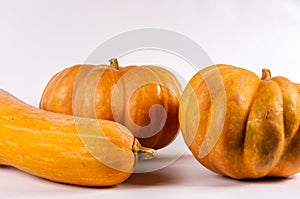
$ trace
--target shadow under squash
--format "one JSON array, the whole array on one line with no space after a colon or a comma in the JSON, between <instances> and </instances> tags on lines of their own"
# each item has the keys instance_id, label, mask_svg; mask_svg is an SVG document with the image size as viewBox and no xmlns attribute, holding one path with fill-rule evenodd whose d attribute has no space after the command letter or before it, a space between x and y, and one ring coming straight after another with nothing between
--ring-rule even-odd
<instances>
[{"instance_id":1,"label":"shadow under squash","mask_svg":"<svg viewBox=\"0 0 300 199\"><path fill-rule=\"evenodd\" d=\"M144 186L163 185L168 185L172 184L177 181L175 177L171 175L166 175L162 173L158 172L150 172L148 173L134 173L123 183L125 184L139 186Z\"/></svg>"}]
</instances>

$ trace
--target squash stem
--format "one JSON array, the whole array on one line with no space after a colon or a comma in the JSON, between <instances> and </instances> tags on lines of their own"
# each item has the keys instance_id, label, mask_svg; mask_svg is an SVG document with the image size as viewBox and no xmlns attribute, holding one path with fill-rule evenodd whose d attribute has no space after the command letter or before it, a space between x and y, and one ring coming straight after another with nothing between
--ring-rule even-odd
<instances>
[{"instance_id":1,"label":"squash stem","mask_svg":"<svg viewBox=\"0 0 300 199\"><path fill-rule=\"evenodd\" d=\"M132 150L139 161L140 160L146 160L153 159L156 152L154 149L148 148L141 146L141 145L138 140L137 138L134 139L134 143L132 149Z\"/></svg>"},{"instance_id":2,"label":"squash stem","mask_svg":"<svg viewBox=\"0 0 300 199\"><path fill-rule=\"evenodd\" d=\"M119 70L119 66L118 61L116 58L113 58L109 60L110 64L110 67L112 67L118 70Z\"/></svg>"},{"instance_id":3,"label":"squash stem","mask_svg":"<svg viewBox=\"0 0 300 199\"><path fill-rule=\"evenodd\" d=\"M269 69L263 68L262 71L262 75L261 79L263 80L267 80L271 78L271 71Z\"/></svg>"}]
</instances>

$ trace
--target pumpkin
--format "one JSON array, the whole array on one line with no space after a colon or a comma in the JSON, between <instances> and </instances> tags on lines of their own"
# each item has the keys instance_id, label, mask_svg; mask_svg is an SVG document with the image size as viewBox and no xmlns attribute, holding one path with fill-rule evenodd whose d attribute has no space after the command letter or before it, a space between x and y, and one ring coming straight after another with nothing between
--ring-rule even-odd
<instances>
[{"instance_id":1,"label":"pumpkin","mask_svg":"<svg viewBox=\"0 0 300 199\"><path fill-rule=\"evenodd\" d=\"M118 184L127 179L133 171L139 154L141 158L148 159L153 157L155 150L142 147L126 127L111 121L93 119L76 117L69 115L49 112L31 106L19 100L7 92L0 89L0 164L12 166L24 171L30 174L56 182L85 186L110 186Z\"/></svg>"},{"instance_id":2,"label":"pumpkin","mask_svg":"<svg viewBox=\"0 0 300 199\"><path fill-rule=\"evenodd\" d=\"M128 128L140 142L143 146L158 149L165 147L173 141L178 133L179 127L178 114L179 100L181 93L181 87L176 77L169 71L161 67L155 66L132 66L122 67L118 65L117 59L112 59L110 65L76 65L65 69L59 72L51 78L43 92L40 103L40 108L49 111L84 117L96 118L114 121L122 124Z\"/></svg>"},{"instance_id":3,"label":"pumpkin","mask_svg":"<svg viewBox=\"0 0 300 199\"><path fill-rule=\"evenodd\" d=\"M195 158L203 165L211 171L237 179L260 178L268 176L277 177L283 177L292 175L300 171L300 131L299 127L300 115L300 99L298 85L293 83L284 77L271 77L271 71L263 68L262 73L262 79L249 70L229 65L218 64L220 65L211 66L203 69L193 76L184 90L180 103L179 117L181 128L185 142L189 147Z\"/></svg>"}]
</instances>

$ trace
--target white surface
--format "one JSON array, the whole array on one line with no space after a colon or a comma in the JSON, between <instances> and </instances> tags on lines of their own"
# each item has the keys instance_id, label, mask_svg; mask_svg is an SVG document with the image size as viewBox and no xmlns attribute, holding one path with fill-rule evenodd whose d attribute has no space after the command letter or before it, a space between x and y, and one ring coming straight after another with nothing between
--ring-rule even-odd
<instances>
[{"instance_id":1,"label":"white surface","mask_svg":"<svg viewBox=\"0 0 300 199\"><path fill-rule=\"evenodd\" d=\"M34 177L10 168L1 168L0 173L1 179L0 198L59 198L63 199L96 198L124 198L128 199L137 198L149 199L158 198L226 198L230 199L235 198L293 198L298 197L300 179L298 175L287 179L266 179L258 181L239 181L220 176L209 172L196 162L190 154L181 157L178 161L166 168L155 172L139 174L133 174L128 180L121 184L110 188L89 188L58 184L54 183Z\"/></svg>"},{"instance_id":2,"label":"white surface","mask_svg":"<svg viewBox=\"0 0 300 199\"><path fill-rule=\"evenodd\" d=\"M36 106L45 85L53 74L65 67L84 62L88 55L100 44L113 36L129 30L146 27L162 28L175 31L187 36L202 46L215 63L225 63L248 68L259 74L262 67L267 67L271 69L274 75L283 75L296 82L299 77L296 71L300 64L300 3L296 0L269 0L263 1L255 0L241 1L235 0L187 1L148 1L134 0L128 1L66 0L62 1L56 0L41 1L37 0L0 0L0 58L1 62L0 71L0 87L8 91L28 103ZM237 181L218 176L206 170L191 157L189 153L173 164L161 170L145 174L135 174L126 182L115 187L104 189L84 188L53 183L26 174L11 168L0 167L0 198L94 198L163 198L167 197L180 198L187 196L194 198L242 198L265 197L280 198L284 196L297 197L299 192L300 180L298 176L283 180ZM123 61L133 64L140 64L134 56Z\"/></svg>"}]
</instances>

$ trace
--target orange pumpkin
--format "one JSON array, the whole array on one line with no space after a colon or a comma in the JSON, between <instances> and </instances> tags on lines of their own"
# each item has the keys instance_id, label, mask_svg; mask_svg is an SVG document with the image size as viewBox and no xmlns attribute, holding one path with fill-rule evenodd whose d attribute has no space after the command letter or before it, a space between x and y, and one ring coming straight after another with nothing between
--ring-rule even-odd
<instances>
[{"instance_id":1,"label":"orange pumpkin","mask_svg":"<svg viewBox=\"0 0 300 199\"><path fill-rule=\"evenodd\" d=\"M156 66L136 66L120 67L116 59L112 59L110 65L76 65L65 69L54 76L49 82L45 89L40 102L40 108L46 110L54 112L69 114L77 116L87 117L110 120L118 122L126 126L134 135L140 141L142 145L156 149L162 148L172 142L177 135L179 127L178 114L179 100L181 92L181 88L180 84L174 75L169 71L163 68Z\"/></svg>"},{"instance_id":2,"label":"orange pumpkin","mask_svg":"<svg viewBox=\"0 0 300 199\"><path fill-rule=\"evenodd\" d=\"M263 69L263 74L261 79L251 71L244 69L228 65L218 65L208 67L198 72L189 82L183 93L180 104L179 118L182 132L186 143L189 147L196 159L207 168L217 173L239 179L250 178L259 178L267 176L279 177L292 175L300 171L300 131L299 127L300 115L300 98L298 86L287 79L283 77L272 77L269 70Z\"/></svg>"}]
</instances>

